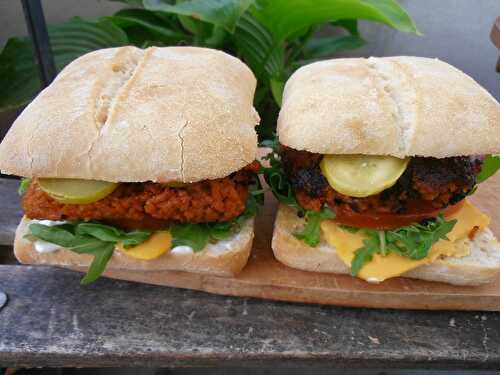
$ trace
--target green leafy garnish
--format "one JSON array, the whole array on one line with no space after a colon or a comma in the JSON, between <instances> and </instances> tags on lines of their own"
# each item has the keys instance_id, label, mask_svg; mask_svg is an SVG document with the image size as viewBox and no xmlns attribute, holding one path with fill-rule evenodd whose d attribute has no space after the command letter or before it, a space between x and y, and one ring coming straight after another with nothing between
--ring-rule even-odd
<instances>
[{"instance_id":1,"label":"green leafy garnish","mask_svg":"<svg viewBox=\"0 0 500 375\"><path fill-rule=\"evenodd\" d=\"M21 178L18 190L18 193L20 196L24 194L27 190L31 182L31 179L29 178Z\"/></svg>"},{"instance_id":2,"label":"green leafy garnish","mask_svg":"<svg viewBox=\"0 0 500 375\"><path fill-rule=\"evenodd\" d=\"M269 161L270 166L268 167L262 166L259 172L263 175L273 194L278 200L279 202L291 207L301 210L302 209L297 202L291 185L285 172L279 153L279 142L276 136L273 140L262 141L261 146L271 148L271 152L263 158Z\"/></svg>"},{"instance_id":3,"label":"green leafy garnish","mask_svg":"<svg viewBox=\"0 0 500 375\"><path fill-rule=\"evenodd\" d=\"M455 226L457 220L446 221L441 214L436 219L428 221L426 224L415 224L392 230L380 231L375 230L351 228L343 225L341 228L355 233L359 232L363 234L367 237L363 242L363 246L355 251L355 256L351 263L351 275L356 276L364 265L372 260L374 254L386 255L390 253L396 253L402 256L415 260L421 260L427 256L432 246L441 239L448 240L447 235Z\"/></svg>"},{"instance_id":4,"label":"green leafy garnish","mask_svg":"<svg viewBox=\"0 0 500 375\"><path fill-rule=\"evenodd\" d=\"M192 248L195 253L201 251L206 247L208 243L215 243L229 238L239 231L247 220L256 215L258 210L258 202L262 203L263 193L260 187L257 177L254 187L250 189L244 212L236 218L229 222L216 222L193 224L175 224L170 227L170 232L172 236L172 246L188 246Z\"/></svg>"},{"instance_id":5,"label":"green leafy garnish","mask_svg":"<svg viewBox=\"0 0 500 375\"><path fill-rule=\"evenodd\" d=\"M270 167L261 167L260 173L263 175L273 194L277 198L279 202L297 210L298 215L305 217L306 223L302 231L293 234L295 237L303 241L308 245L315 248L320 242L320 224L322 220L331 219L335 217L335 213L330 209L324 206L320 211L306 210L299 205L296 199L294 192L286 174L279 153L279 142L276 136L274 139L262 142L261 145L265 147L270 147L271 151L264 159L269 161Z\"/></svg>"},{"instance_id":6,"label":"green leafy garnish","mask_svg":"<svg viewBox=\"0 0 500 375\"><path fill-rule=\"evenodd\" d=\"M138 230L127 232L111 226L95 223L87 222L89 223L80 223L76 229L76 234L81 235L87 235L95 237L102 241L107 242L122 243L125 249L138 245L143 242L149 237L150 233L149 231L140 231Z\"/></svg>"},{"instance_id":7,"label":"green leafy garnish","mask_svg":"<svg viewBox=\"0 0 500 375\"><path fill-rule=\"evenodd\" d=\"M94 258L86 274L81 280L81 284L88 284L93 282L100 277L113 253L115 247L118 242L122 242L125 248L138 245L148 239L151 234L149 231L138 231L126 232L111 226L97 223L77 222L79 223L69 223L53 226L49 226L41 224L31 224L29 227L29 234L25 237L30 240L41 240L55 244L77 253L93 255Z\"/></svg>"},{"instance_id":8,"label":"green leafy garnish","mask_svg":"<svg viewBox=\"0 0 500 375\"><path fill-rule=\"evenodd\" d=\"M322 220L331 219L335 218L335 213L330 209L326 207L323 207L320 212L309 210L306 211L305 216L306 223L302 231L293 234L295 237L303 241L311 247L315 247L319 244L320 240L320 225Z\"/></svg>"},{"instance_id":9,"label":"green leafy garnish","mask_svg":"<svg viewBox=\"0 0 500 375\"><path fill-rule=\"evenodd\" d=\"M170 232L172 236L172 247L181 246L188 246L192 248L195 252L201 251L208 243L210 239L210 228L208 223L193 224L175 224L170 227Z\"/></svg>"},{"instance_id":10,"label":"green leafy garnish","mask_svg":"<svg viewBox=\"0 0 500 375\"><path fill-rule=\"evenodd\" d=\"M496 156L490 155L484 160L481 169L481 171L478 175L475 182L479 183L483 182L487 179L495 174L500 168L500 156Z\"/></svg>"}]
</instances>

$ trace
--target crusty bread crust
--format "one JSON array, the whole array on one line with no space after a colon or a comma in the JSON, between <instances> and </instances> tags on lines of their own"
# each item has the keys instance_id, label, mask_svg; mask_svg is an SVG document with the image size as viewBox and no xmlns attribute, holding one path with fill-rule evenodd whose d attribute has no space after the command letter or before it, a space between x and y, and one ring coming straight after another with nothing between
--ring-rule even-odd
<instances>
[{"instance_id":1,"label":"crusty bread crust","mask_svg":"<svg viewBox=\"0 0 500 375\"><path fill-rule=\"evenodd\" d=\"M458 285L479 285L491 282L500 277L500 245L490 230L486 229L476 235L474 240L462 240L458 246L466 246L470 248L470 255L462 258L448 257L436 261L431 264L422 266L404 274L403 277L443 282ZM292 235L304 225L304 220L298 217L293 209L280 204L277 214L272 242L272 248L276 259L288 266L308 271L344 274L349 274L349 268L336 254L335 248L330 246L322 237L320 245L314 248L307 245Z\"/></svg>"},{"instance_id":2,"label":"crusty bread crust","mask_svg":"<svg viewBox=\"0 0 500 375\"><path fill-rule=\"evenodd\" d=\"M237 275L245 266L250 255L254 234L254 220L248 220L239 233L235 235L229 244L225 240L224 243L209 244L203 251L191 254L174 255L168 252L156 259L147 261L130 257L119 251L115 251L106 268L108 270L161 271L182 271L228 277ZM73 268L88 267L92 260L92 256L84 254L78 254L69 250L62 249L49 253L39 253L35 251L32 243L23 237L28 231L29 219L23 217L17 229L14 244L14 253L19 262L26 264L40 264L53 265ZM216 251L221 251L225 246L230 246L230 250L217 255Z\"/></svg>"},{"instance_id":3,"label":"crusty bread crust","mask_svg":"<svg viewBox=\"0 0 500 375\"><path fill-rule=\"evenodd\" d=\"M254 127L260 120L252 105L257 80L248 67L238 59L223 52L205 48L185 47L152 47L144 50L129 46L94 51L77 59L64 68L51 85L41 92L16 120L0 146L0 169L5 173L28 177L55 177L127 182L153 181L158 182L182 181L188 182L225 177L256 159L257 137Z\"/></svg>"},{"instance_id":4,"label":"crusty bread crust","mask_svg":"<svg viewBox=\"0 0 500 375\"><path fill-rule=\"evenodd\" d=\"M492 96L469 76L445 62L429 58L400 56L381 58L356 58L336 59L318 62L303 67L296 71L286 84L283 97L283 102L278 121L278 134L281 143L295 149L324 154L367 154L390 155L399 157L416 156L447 157L451 156L500 153L500 106Z\"/></svg>"}]
</instances>

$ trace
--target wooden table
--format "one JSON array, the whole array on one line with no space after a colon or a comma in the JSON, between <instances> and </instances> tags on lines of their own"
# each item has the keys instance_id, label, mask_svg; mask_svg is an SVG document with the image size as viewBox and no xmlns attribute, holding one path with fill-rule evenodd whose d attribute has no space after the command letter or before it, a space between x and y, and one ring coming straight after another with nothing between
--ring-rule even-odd
<instances>
[{"instance_id":1,"label":"wooden table","mask_svg":"<svg viewBox=\"0 0 500 375\"><path fill-rule=\"evenodd\" d=\"M229 298L205 293L104 279L84 288L78 284L80 275L70 271L46 267L33 267L13 265L0 265L0 287L9 295L9 302L0 312L0 366L200 366L204 365L229 366L253 365L260 366L310 365L328 367L428 368L451 369L500 369L500 314L480 312L443 312L355 309L284 303L244 298ZM0 180L0 244L12 243L14 229L21 214L17 204L16 181Z\"/></svg>"}]
</instances>

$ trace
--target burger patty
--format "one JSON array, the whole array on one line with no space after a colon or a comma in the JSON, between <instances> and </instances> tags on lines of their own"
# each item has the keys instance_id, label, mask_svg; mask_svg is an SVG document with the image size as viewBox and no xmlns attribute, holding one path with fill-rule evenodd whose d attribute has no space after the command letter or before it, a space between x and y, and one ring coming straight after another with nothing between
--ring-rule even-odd
<instances>
[{"instance_id":1,"label":"burger patty","mask_svg":"<svg viewBox=\"0 0 500 375\"><path fill-rule=\"evenodd\" d=\"M185 185L181 187L169 187L162 184L150 182L140 183L122 183L111 194L100 200L89 204L65 204L56 200L40 189L38 182L34 179L23 197L22 206L27 217L33 219L64 220L97 220L112 223L129 229L148 228L155 229L163 227L170 221L195 223L219 221L228 221L238 216L244 211L248 192L248 186L253 180L254 173L258 171L260 164L256 161L243 169L224 178L212 180L206 180Z\"/></svg>"},{"instance_id":2,"label":"burger patty","mask_svg":"<svg viewBox=\"0 0 500 375\"><path fill-rule=\"evenodd\" d=\"M482 162L480 158L462 157L450 157L441 159L428 157L415 157L411 159L404 173L392 187L378 194L363 198L356 198L339 193L332 188L322 174L319 165L323 155L283 147L282 155L285 171L295 193L298 202L304 209L319 210L326 204L331 207L340 206L359 213L366 212L391 213L405 213L419 208L442 209L463 199L474 187L476 183L476 176L480 171Z\"/></svg>"}]
</instances>

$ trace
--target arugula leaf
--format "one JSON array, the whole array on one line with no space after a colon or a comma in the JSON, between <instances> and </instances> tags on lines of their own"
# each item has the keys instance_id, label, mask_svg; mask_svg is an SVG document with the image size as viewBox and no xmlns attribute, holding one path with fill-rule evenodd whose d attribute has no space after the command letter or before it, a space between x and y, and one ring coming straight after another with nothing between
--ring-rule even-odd
<instances>
[{"instance_id":1,"label":"arugula leaf","mask_svg":"<svg viewBox=\"0 0 500 375\"><path fill-rule=\"evenodd\" d=\"M235 219L236 224L241 225L248 219L255 216L258 212L260 204L261 206L264 202L264 191L257 176L255 176L256 182L254 185L250 187L249 192L246 203L245 209L243 213Z\"/></svg>"},{"instance_id":2,"label":"arugula leaf","mask_svg":"<svg viewBox=\"0 0 500 375\"><path fill-rule=\"evenodd\" d=\"M211 225L210 230L210 235L211 239L218 241L221 240L225 240L231 237L232 233L232 229L233 223L231 222L216 222Z\"/></svg>"},{"instance_id":3,"label":"arugula leaf","mask_svg":"<svg viewBox=\"0 0 500 375\"><path fill-rule=\"evenodd\" d=\"M29 227L29 233L24 237L31 241L40 240L56 244L79 254L89 254L95 256L85 276L81 281L81 284L87 284L96 280L103 272L109 260L112 256L117 243L120 242L126 247L135 246L145 241L152 233L148 231L138 231L126 232L111 226L98 223L86 222L80 222L76 223L69 223L53 226L49 226L41 224L31 224Z\"/></svg>"},{"instance_id":4,"label":"arugula leaf","mask_svg":"<svg viewBox=\"0 0 500 375\"><path fill-rule=\"evenodd\" d=\"M172 236L173 241L172 242L172 247L181 246L188 246L192 248L194 252L198 252L202 250L208 243L210 238L210 232L208 226L205 224L195 224L192 223L188 224L173 224L170 228L170 232Z\"/></svg>"},{"instance_id":5,"label":"arugula leaf","mask_svg":"<svg viewBox=\"0 0 500 375\"><path fill-rule=\"evenodd\" d=\"M87 285L97 280L101 275L104 271L108 262L112 256L115 248L115 244L108 242L104 242L99 246L86 253L89 254L93 254L94 257L90 266L85 276L81 280L81 285Z\"/></svg>"},{"instance_id":6,"label":"arugula leaf","mask_svg":"<svg viewBox=\"0 0 500 375\"><path fill-rule=\"evenodd\" d=\"M80 235L89 235L97 238L102 241L109 242L119 242L123 243L124 247L127 248L138 245L146 240L150 236L150 232L142 231L136 231L126 232L115 227L96 223L81 223L77 226L76 233Z\"/></svg>"},{"instance_id":7,"label":"arugula leaf","mask_svg":"<svg viewBox=\"0 0 500 375\"><path fill-rule=\"evenodd\" d=\"M351 263L351 275L356 276L364 265L372 260L375 253L379 252L379 245L380 245L378 236L371 236L367 239L363 240L363 246L355 251L355 256Z\"/></svg>"},{"instance_id":8,"label":"arugula leaf","mask_svg":"<svg viewBox=\"0 0 500 375\"><path fill-rule=\"evenodd\" d=\"M20 183L18 190L18 193L20 196L24 194L27 190L31 182L31 179L29 178L21 178Z\"/></svg>"},{"instance_id":9,"label":"arugula leaf","mask_svg":"<svg viewBox=\"0 0 500 375\"><path fill-rule=\"evenodd\" d=\"M306 224L301 232L294 233L294 236L299 239L302 240L311 247L315 247L319 244L320 240L320 225L322 220L331 219L335 218L335 214L330 208L324 207L319 212L310 210L307 210L305 216Z\"/></svg>"},{"instance_id":10,"label":"arugula leaf","mask_svg":"<svg viewBox=\"0 0 500 375\"><path fill-rule=\"evenodd\" d=\"M490 155L484 160L481 168L481 172L479 174L476 179L477 183L479 183L483 182L487 179L495 174L500 168L500 156L496 156Z\"/></svg>"},{"instance_id":11,"label":"arugula leaf","mask_svg":"<svg viewBox=\"0 0 500 375\"><path fill-rule=\"evenodd\" d=\"M276 136L274 139L261 142L261 146L266 147L271 147L271 152L263 158L269 161L270 166L266 167L262 166L259 172L262 174L266 182L269 186L274 196L277 198L279 202L299 210L303 215L304 212L297 202L291 185L287 177L281 160L279 154L279 142Z\"/></svg>"},{"instance_id":12,"label":"arugula leaf","mask_svg":"<svg viewBox=\"0 0 500 375\"><path fill-rule=\"evenodd\" d=\"M320 241L320 224L322 220L335 218L335 213L330 209L324 206L320 211L306 210L301 207L297 201L291 185L286 174L281 160L279 154L279 142L276 137L272 140L263 141L260 146L271 147L271 152L263 158L269 161L270 167L261 167L260 172L269 186L273 194L278 200L281 203L296 209L298 215L305 217L306 224L302 231L294 234L295 237L303 241L310 246L314 247L318 245Z\"/></svg>"},{"instance_id":13,"label":"arugula leaf","mask_svg":"<svg viewBox=\"0 0 500 375\"><path fill-rule=\"evenodd\" d=\"M378 253L384 255L391 253L396 253L414 260L419 260L425 258L428 254L432 246L441 239L448 240L447 235L455 226L457 220L446 221L441 214L436 219L428 221L426 224L415 224L397 229L384 231L351 228L344 225L340 227L351 232L361 232L367 237L363 242L363 246L355 251L355 255L351 263L351 273L354 277L358 274L364 265L373 259L373 255Z\"/></svg>"},{"instance_id":14,"label":"arugula leaf","mask_svg":"<svg viewBox=\"0 0 500 375\"><path fill-rule=\"evenodd\" d=\"M66 224L53 226L49 226L41 224L32 224L29 226L30 234L35 238L61 246L67 248L71 248L80 247L82 244L82 240L87 240L87 237L82 238L82 237L77 238L74 233L74 229L70 224Z\"/></svg>"}]
</instances>

